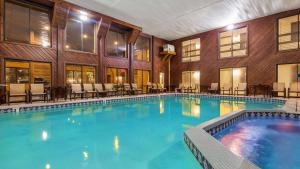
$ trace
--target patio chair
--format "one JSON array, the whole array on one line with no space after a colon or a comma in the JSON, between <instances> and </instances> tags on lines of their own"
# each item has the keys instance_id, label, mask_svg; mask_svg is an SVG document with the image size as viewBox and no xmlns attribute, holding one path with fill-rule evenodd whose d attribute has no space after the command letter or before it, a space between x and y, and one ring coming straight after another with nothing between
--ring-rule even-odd
<instances>
[{"instance_id":1,"label":"patio chair","mask_svg":"<svg viewBox=\"0 0 300 169\"><path fill-rule=\"evenodd\" d=\"M102 84L94 84L94 88L96 92L97 97L106 95L107 93L108 92L104 91L103 86Z\"/></svg>"},{"instance_id":2,"label":"patio chair","mask_svg":"<svg viewBox=\"0 0 300 169\"><path fill-rule=\"evenodd\" d=\"M150 82L148 82L146 86L147 88L147 93L152 93L153 92L152 89L152 83Z\"/></svg>"},{"instance_id":3,"label":"patio chair","mask_svg":"<svg viewBox=\"0 0 300 169\"><path fill-rule=\"evenodd\" d=\"M104 85L105 91L106 91L108 96L115 96L117 92L118 91L114 88L114 84L110 83L105 83Z\"/></svg>"},{"instance_id":4,"label":"patio chair","mask_svg":"<svg viewBox=\"0 0 300 169\"><path fill-rule=\"evenodd\" d=\"M276 96L280 95L279 94L279 93L283 93L283 96L286 97L286 92L285 83L279 82L280 83L276 82L274 84L273 82L272 96L275 96L275 92L277 95Z\"/></svg>"},{"instance_id":5,"label":"patio chair","mask_svg":"<svg viewBox=\"0 0 300 169\"><path fill-rule=\"evenodd\" d=\"M236 95L240 95L240 92L242 92L241 96L242 95L245 95L246 97L247 93L247 83L239 83L235 90L234 91Z\"/></svg>"},{"instance_id":6,"label":"patio chair","mask_svg":"<svg viewBox=\"0 0 300 169\"><path fill-rule=\"evenodd\" d=\"M162 93L167 91L166 87L165 89L164 86L162 84L158 83L156 83L157 87L157 89L159 92L163 92Z\"/></svg>"},{"instance_id":7,"label":"patio chair","mask_svg":"<svg viewBox=\"0 0 300 169\"><path fill-rule=\"evenodd\" d=\"M177 91L182 92L183 92L184 87L182 83L180 83L178 88L175 88L175 92L179 92Z\"/></svg>"},{"instance_id":8,"label":"patio chair","mask_svg":"<svg viewBox=\"0 0 300 169\"><path fill-rule=\"evenodd\" d=\"M124 95L128 94L126 95L131 95L132 94L132 90L129 83L124 83L123 86L123 90L122 94Z\"/></svg>"},{"instance_id":9,"label":"patio chair","mask_svg":"<svg viewBox=\"0 0 300 169\"><path fill-rule=\"evenodd\" d=\"M7 103L10 104L11 98L23 98L24 96L24 102L28 103L28 94L25 87L25 84L9 84L9 91L7 93Z\"/></svg>"},{"instance_id":10,"label":"patio chair","mask_svg":"<svg viewBox=\"0 0 300 169\"><path fill-rule=\"evenodd\" d=\"M30 103L32 103L34 97L43 97L43 101L46 102L46 99L48 102L48 94L44 87L44 84L30 84L30 88L29 95Z\"/></svg>"},{"instance_id":11,"label":"patio chair","mask_svg":"<svg viewBox=\"0 0 300 169\"><path fill-rule=\"evenodd\" d=\"M228 83L224 83L222 87L221 88L221 94L225 95L226 93L224 92L227 92L229 96L230 95L232 94L232 88L230 84Z\"/></svg>"},{"instance_id":12,"label":"patio chair","mask_svg":"<svg viewBox=\"0 0 300 169\"><path fill-rule=\"evenodd\" d=\"M196 84L190 84L192 85L188 88L188 92L191 93L197 93L198 91L198 85Z\"/></svg>"},{"instance_id":13,"label":"patio chair","mask_svg":"<svg viewBox=\"0 0 300 169\"><path fill-rule=\"evenodd\" d=\"M159 93L160 91L160 89L159 89L157 84L156 83L152 83L152 92L155 93Z\"/></svg>"},{"instance_id":14,"label":"patio chair","mask_svg":"<svg viewBox=\"0 0 300 169\"><path fill-rule=\"evenodd\" d=\"M288 89L288 98L291 97L291 94L296 94L295 98L296 97L299 97L298 93L299 95L300 92L300 82L295 82L291 83Z\"/></svg>"},{"instance_id":15,"label":"patio chair","mask_svg":"<svg viewBox=\"0 0 300 169\"><path fill-rule=\"evenodd\" d=\"M81 84L71 84L70 99L71 101L72 99L72 95L74 100L75 99L76 99L79 94L80 98L84 98L83 97L85 93L82 89L82 88Z\"/></svg>"},{"instance_id":16,"label":"patio chair","mask_svg":"<svg viewBox=\"0 0 300 169\"><path fill-rule=\"evenodd\" d=\"M93 85L94 84L83 84L83 89L85 93L87 99L90 93L91 94L93 99L96 94L98 92L94 90Z\"/></svg>"},{"instance_id":17,"label":"patio chair","mask_svg":"<svg viewBox=\"0 0 300 169\"><path fill-rule=\"evenodd\" d=\"M209 93L212 93L217 94L219 89L217 88L219 88L219 84L217 83L211 83L211 87L208 89Z\"/></svg>"},{"instance_id":18,"label":"patio chair","mask_svg":"<svg viewBox=\"0 0 300 169\"><path fill-rule=\"evenodd\" d=\"M133 83L131 83L131 89L134 95L135 94L141 94L143 92L142 89L138 89L137 84Z\"/></svg>"}]
</instances>

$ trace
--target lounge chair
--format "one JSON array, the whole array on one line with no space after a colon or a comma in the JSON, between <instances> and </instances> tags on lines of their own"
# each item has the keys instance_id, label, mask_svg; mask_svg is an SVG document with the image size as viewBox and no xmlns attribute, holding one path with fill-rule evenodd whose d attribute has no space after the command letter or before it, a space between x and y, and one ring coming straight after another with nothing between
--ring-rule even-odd
<instances>
[{"instance_id":1,"label":"lounge chair","mask_svg":"<svg viewBox=\"0 0 300 169\"><path fill-rule=\"evenodd\" d=\"M211 83L211 87L208 89L209 93L212 93L217 94L219 89L219 87L218 83Z\"/></svg>"},{"instance_id":2,"label":"lounge chair","mask_svg":"<svg viewBox=\"0 0 300 169\"><path fill-rule=\"evenodd\" d=\"M105 83L104 85L105 91L106 91L108 96L115 96L117 92L116 88L115 90L114 88L114 84L110 83Z\"/></svg>"},{"instance_id":3,"label":"lounge chair","mask_svg":"<svg viewBox=\"0 0 300 169\"><path fill-rule=\"evenodd\" d=\"M93 85L94 84L83 84L83 89L85 93L87 99L90 93L91 94L93 99L96 94L98 92L94 90Z\"/></svg>"},{"instance_id":4,"label":"lounge chair","mask_svg":"<svg viewBox=\"0 0 300 169\"><path fill-rule=\"evenodd\" d=\"M133 91L132 90L129 83L124 83L123 86L123 90L122 95L127 95L125 94L130 95L131 95Z\"/></svg>"},{"instance_id":5,"label":"lounge chair","mask_svg":"<svg viewBox=\"0 0 300 169\"><path fill-rule=\"evenodd\" d=\"M131 89L134 95L135 94L139 94L143 93L142 89L138 89L137 84L133 83L131 85Z\"/></svg>"},{"instance_id":6,"label":"lounge chair","mask_svg":"<svg viewBox=\"0 0 300 169\"><path fill-rule=\"evenodd\" d=\"M198 85L196 84L192 84L188 89L189 94L190 93L194 93L198 92Z\"/></svg>"},{"instance_id":7,"label":"lounge chair","mask_svg":"<svg viewBox=\"0 0 300 169\"><path fill-rule=\"evenodd\" d=\"M44 87L44 84L30 84L30 88L29 95L30 103L32 103L34 97L43 97L44 102L46 102L46 99L48 102L48 94Z\"/></svg>"},{"instance_id":8,"label":"lounge chair","mask_svg":"<svg viewBox=\"0 0 300 169\"><path fill-rule=\"evenodd\" d=\"M108 92L104 91L103 86L102 84L94 84L94 86L96 93L97 97L101 96L99 95L103 96L107 94L107 93Z\"/></svg>"},{"instance_id":9,"label":"lounge chair","mask_svg":"<svg viewBox=\"0 0 300 169\"><path fill-rule=\"evenodd\" d=\"M27 92L25 88L25 84L9 84L9 91L7 93L7 103L10 104L11 98L23 98L24 96L24 100L27 104L28 100L28 96Z\"/></svg>"},{"instance_id":10,"label":"lounge chair","mask_svg":"<svg viewBox=\"0 0 300 169\"><path fill-rule=\"evenodd\" d=\"M275 96L275 92L277 97L279 93L283 93L283 96L286 97L286 92L285 83L280 82L278 83L277 82L273 83L272 97L273 96Z\"/></svg>"},{"instance_id":11,"label":"lounge chair","mask_svg":"<svg viewBox=\"0 0 300 169\"><path fill-rule=\"evenodd\" d=\"M236 95L240 95L240 93L241 91L243 96L244 94L246 97L247 93L247 83L239 83L235 90L234 91Z\"/></svg>"},{"instance_id":12,"label":"lounge chair","mask_svg":"<svg viewBox=\"0 0 300 169\"><path fill-rule=\"evenodd\" d=\"M178 88L175 88L175 92L183 92L184 88L183 84L181 83L180 83Z\"/></svg>"},{"instance_id":13,"label":"lounge chair","mask_svg":"<svg viewBox=\"0 0 300 169\"><path fill-rule=\"evenodd\" d=\"M152 84L153 83L149 82L147 84L147 93L152 93L153 92L152 88Z\"/></svg>"},{"instance_id":14,"label":"lounge chair","mask_svg":"<svg viewBox=\"0 0 300 169\"><path fill-rule=\"evenodd\" d=\"M157 90L160 92L166 92L168 90L165 88L164 87L162 84L158 83L156 83L157 87Z\"/></svg>"},{"instance_id":15,"label":"lounge chair","mask_svg":"<svg viewBox=\"0 0 300 169\"><path fill-rule=\"evenodd\" d=\"M73 99L76 99L79 94L80 98L84 98L83 97L85 93L82 89L82 88L81 84L71 84L70 99L71 101L73 95Z\"/></svg>"},{"instance_id":16,"label":"lounge chair","mask_svg":"<svg viewBox=\"0 0 300 169\"><path fill-rule=\"evenodd\" d=\"M226 91L229 96L230 95L232 94L232 88L230 84L228 83L224 83L222 87L221 88L221 94L225 95L226 93L225 93Z\"/></svg>"},{"instance_id":17,"label":"lounge chair","mask_svg":"<svg viewBox=\"0 0 300 169\"><path fill-rule=\"evenodd\" d=\"M294 82L290 84L288 91L288 98L291 97L291 94L295 94L297 95L292 97L299 97L299 95L298 95L300 92L300 82Z\"/></svg>"}]
</instances>

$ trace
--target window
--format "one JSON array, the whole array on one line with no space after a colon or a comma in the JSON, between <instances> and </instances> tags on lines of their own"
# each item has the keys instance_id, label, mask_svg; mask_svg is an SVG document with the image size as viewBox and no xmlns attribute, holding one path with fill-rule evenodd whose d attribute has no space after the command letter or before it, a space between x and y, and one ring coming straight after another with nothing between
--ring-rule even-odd
<instances>
[{"instance_id":1,"label":"window","mask_svg":"<svg viewBox=\"0 0 300 169\"><path fill-rule=\"evenodd\" d=\"M160 71L159 79L160 77L159 83L160 81L160 85L161 83L164 87L165 81L165 73L161 72Z\"/></svg>"},{"instance_id":2,"label":"window","mask_svg":"<svg viewBox=\"0 0 300 169\"><path fill-rule=\"evenodd\" d=\"M237 88L238 84L241 83L246 83L246 68L227 68L223 69L220 69L220 86L221 88L225 86L230 86L234 93L234 89ZM231 94L229 93L224 93L227 94Z\"/></svg>"},{"instance_id":3,"label":"window","mask_svg":"<svg viewBox=\"0 0 300 169\"><path fill-rule=\"evenodd\" d=\"M5 27L5 40L7 41L25 43L37 45L41 45L44 47L50 47L50 29L50 25L49 10L45 8L37 7L30 4L25 3L13 0L5 1Z\"/></svg>"},{"instance_id":4,"label":"window","mask_svg":"<svg viewBox=\"0 0 300 169\"><path fill-rule=\"evenodd\" d=\"M68 50L72 50L85 52L92 53L96 53L96 48L95 50L96 42L96 32L95 34L96 28L96 21L91 20L93 19L82 20L77 16L73 16L71 15L68 19L66 29L66 43L65 48Z\"/></svg>"},{"instance_id":5,"label":"window","mask_svg":"<svg viewBox=\"0 0 300 169\"><path fill-rule=\"evenodd\" d=\"M127 44L126 43L127 37L126 33L120 31L116 31L111 29L108 33L106 39L106 52L108 56L117 57L127 57L127 52L126 54L127 48Z\"/></svg>"},{"instance_id":6,"label":"window","mask_svg":"<svg viewBox=\"0 0 300 169\"><path fill-rule=\"evenodd\" d=\"M74 65L66 65L66 83L69 84L78 84L85 83L83 84L90 83L94 83L95 81L95 68L94 66L90 66Z\"/></svg>"},{"instance_id":7,"label":"window","mask_svg":"<svg viewBox=\"0 0 300 169\"><path fill-rule=\"evenodd\" d=\"M299 49L299 15L295 15L295 16L286 17L286 18L279 19L278 24L278 50L280 51L296 49Z\"/></svg>"},{"instance_id":8,"label":"window","mask_svg":"<svg viewBox=\"0 0 300 169\"><path fill-rule=\"evenodd\" d=\"M150 60L150 38L145 37L141 36L139 36L135 44L134 49L134 59L137 60L141 61L145 61L149 62Z\"/></svg>"},{"instance_id":9,"label":"window","mask_svg":"<svg viewBox=\"0 0 300 169\"><path fill-rule=\"evenodd\" d=\"M27 83L25 84L32 83L42 83L46 85L44 86L51 86L51 65L50 63L38 62L18 61L6 61L5 64L6 84L13 83Z\"/></svg>"},{"instance_id":10,"label":"window","mask_svg":"<svg viewBox=\"0 0 300 169\"><path fill-rule=\"evenodd\" d=\"M107 68L106 73L106 82L109 83L120 84L127 83L127 69L117 68Z\"/></svg>"},{"instance_id":11,"label":"window","mask_svg":"<svg viewBox=\"0 0 300 169\"><path fill-rule=\"evenodd\" d=\"M199 91L200 89L200 71L186 71L182 72L182 83L184 86L191 87L197 86Z\"/></svg>"},{"instance_id":12,"label":"window","mask_svg":"<svg viewBox=\"0 0 300 169\"><path fill-rule=\"evenodd\" d=\"M134 73L134 83L136 83L138 88L143 90L143 92L146 92L147 88L147 84L150 80L150 71L146 70L135 70Z\"/></svg>"},{"instance_id":13,"label":"window","mask_svg":"<svg viewBox=\"0 0 300 169\"><path fill-rule=\"evenodd\" d=\"M200 38L198 38L196 39L190 40L182 42L182 62L190 62L199 61L200 59L200 50L201 46L200 42Z\"/></svg>"},{"instance_id":14,"label":"window","mask_svg":"<svg viewBox=\"0 0 300 169\"><path fill-rule=\"evenodd\" d=\"M245 27L243 28L237 29L230 31L223 32L219 34L219 44L220 58L225 58L238 57L247 55L247 27Z\"/></svg>"},{"instance_id":15,"label":"window","mask_svg":"<svg viewBox=\"0 0 300 169\"><path fill-rule=\"evenodd\" d=\"M287 91L288 93L288 89L292 83L297 82L299 82L300 84L300 78L298 78L298 74L300 74L300 64L282 64L277 66L277 78L278 82L285 83L286 93ZM300 96L300 94L292 93L291 92L290 96ZM283 93L279 93L278 92L279 96L283 96ZM287 97L287 93L286 94Z\"/></svg>"}]
</instances>

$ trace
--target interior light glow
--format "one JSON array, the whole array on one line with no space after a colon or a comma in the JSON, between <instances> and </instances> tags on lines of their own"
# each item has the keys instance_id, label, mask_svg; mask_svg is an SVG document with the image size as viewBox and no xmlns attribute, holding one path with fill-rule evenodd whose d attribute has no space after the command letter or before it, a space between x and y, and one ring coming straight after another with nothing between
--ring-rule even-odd
<instances>
[{"instance_id":1,"label":"interior light glow","mask_svg":"<svg viewBox=\"0 0 300 169\"><path fill-rule=\"evenodd\" d=\"M45 30L49 31L50 30L49 26L45 26L44 29Z\"/></svg>"},{"instance_id":2,"label":"interior light glow","mask_svg":"<svg viewBox=\"0 0 300 169\"><path fill-rule=\"evenodd\" d=\"M234 29L234 25L232 24L229 25L225 28L228 30L233 30Z\"/></svg>"},{"instance_id":3,"label":"interior light glow","mask_svg":"<svg viewBox=\"0 0 300 169\"><path fill-rule=\"evenodd\" d=\"M83 21L87 21L88 20L87 13L83 11L80 11L79 19Z\"/></svg>"},{"instance_id":4,"label":"interior light glow","mask_svg":"<svg viewBox=\"0 0 300 169\"><path fill-rule=\"evenodd\" d=\"M195 45L196 49L200 49L200 44L197 44Z\"/></svg>"},{"instance_id":5,"label":"interior light glow","mask_svg":"<svg viewBox=\"0 0 300 169\"><path fill-rule=\"evenodd\" d=\"M238 77L242 74L241 73L240 69L234 69L233 72L233 76Z\"/></svg>"},{"instance_id":6,"label":"interior light glow","mask_svg":"<svg viewBox=\"0 0 300 169\"><path fill-rule=\"evenodd\" d=\"M200 72L194 72L193 75L194 79L198 79L200 76Z\"/></svg>"},{"instance_id":7,"label":"interior light glow","mask_svg":"<svg viewBox=\"0 0 300 169\"><path fill-rule=\"evenodd\" d=\"M116 41L115 40L114 45L118 45L118 41Z\"/></svg>"},{"instance_id":8,"label":"interior light glow","mask_svg":"<svg viewBox=\"0 0 300 169\"><path fill-rule=\"evenodd\" d=\"M85 33L83 36L83 38L87 38L88 37Z\"/></svg>"},{"instance_id":9,"label":"interior light glow","mask_svg":"<svg viewBox=\"0 0 300 169\"><path fill-rule=\"evenodd\" d=\"M68 45L66 45L65 48L68 49L71 47Z\"/></svg>"}]
</instances>

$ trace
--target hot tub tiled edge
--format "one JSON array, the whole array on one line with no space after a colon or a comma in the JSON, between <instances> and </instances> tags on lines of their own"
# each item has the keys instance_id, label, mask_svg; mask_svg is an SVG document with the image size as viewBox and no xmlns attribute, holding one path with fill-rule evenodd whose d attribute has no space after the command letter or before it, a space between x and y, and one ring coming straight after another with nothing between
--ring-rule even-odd
<instances>
[{"instance_id":1,"label":"hot tub tiled edge","mask_svg":"<svg viewBox=\"0 0 300 169\"><path fill-rule=\"evenodd\" d=\"M259 167L254 164L246 159L235 155L212 136L217 133L243 119L251 117L283 118L294 119L300 119L300 114L296 113L290 113L280 109L276 110L243 110L231 113L223 117L216 118L188 130L184 134L184 140L195 157L200 164L202 165L204 169L259 169Z\"/></svg>"}]
</instances>

